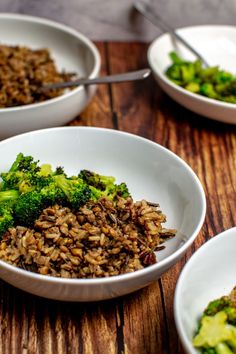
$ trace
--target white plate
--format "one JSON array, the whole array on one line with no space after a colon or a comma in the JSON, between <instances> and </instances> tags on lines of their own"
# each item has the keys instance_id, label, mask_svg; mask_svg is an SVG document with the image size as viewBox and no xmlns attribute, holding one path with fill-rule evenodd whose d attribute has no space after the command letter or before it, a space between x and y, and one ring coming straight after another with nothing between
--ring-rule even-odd
<instances>
[{"instance_id":1,"label":"white plate","mask_svg":"<svg viewBox=\"0 0 236 354\"><path fill-rule=\"evenodd\" d=\"M169 34L164 34L153 41L148 50L148 61L151 68L158 83L167 94L179 103L192 111L209 118L227 123L236 124L236 104L226 103L195 94L188 91L171 82L164 73L171 63L169 53L174 50L178 52L182 57L188 60L196 60L193 54L180 43L173 40ZM211 66L218 65L223 69L227 70L236 75L236 64L235 60L236 54L236 27L230 26L207 25L205 26L195 26L178 29L177 32L193 46L196 50L198 50Z\"/></svg>"},{"instance_id":2,"label":"white plate","mask_svg":"<svg viewBox=\"0 0 236 354\"><path fill-rule=\"evenodd\" d=\"M180 259L197 236L204 220L206 208L204 191L199 180L189 166L177 156L163 147L146 139L130 134L107 129L80 127L65 127L37 131L17 136L6 140L0 143L0 171L7 170L19 152L32 155L43 163L50 163L55 167L59 165L65 167L65 171L69 174L76 174L82 169L89 169L107 175L114 175L119 182L126 182L135 200L145 199L160 203L161 208L167 217L166 227L176 228L178 231L176 237L166 242L166 249L158 253L158 263L142 270L127 274L103 279L61 279L32 273L12 266L0 260L0 277L19 288L38 295L55 299L71 301L92 301L110 298L129 293L145 286L159 278L163 273Z\"/></svg>"},{"instance_id":3,"label":"white plate","mask_svg":"<svg viewBox=\"0 0 236 354\"><path fill-rule=\"evenodd\" d=\"M192 346L192 339L197 328L199 318L210 301L230 293L230 292L236 284L236 259L235 255L236 245L236 226L216 236L207 242L198 250L194 254L187 263L182 271L178 281L175 293L174 306L174 312L176 324L179 336L185 349L188 354L196 354L200 352Z\"/></svg>"}]
</instances>

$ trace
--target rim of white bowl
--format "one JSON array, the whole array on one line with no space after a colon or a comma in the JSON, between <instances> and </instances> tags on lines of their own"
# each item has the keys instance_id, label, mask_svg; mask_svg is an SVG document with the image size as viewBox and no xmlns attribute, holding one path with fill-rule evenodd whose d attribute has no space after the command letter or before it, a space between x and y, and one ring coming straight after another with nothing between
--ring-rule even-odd
<instances>
[{"instance_id":1,"label":"rim of white bowl","mask_svg":"<svg viewBox=\"0 0 236 354\"><path fill-rule=\"evenodd\" d=\"M174 315L176 327L182 343L186 351L190 354L195 354L197 350L193 346L189 340L185 332L184 327L181 320L180 321L181 316L180 312L181 312L179 305L181 294L181 289L183 285L185 277L191 267L196 261L199 256L203 252L207 249L212 246L212 244L217 242L230 233L236 232L236 226L226 230L220 233L213 237L205 243L192 255L183 268L180 275L176 286L174 298Z\"/></svg>"},{"instance_id":2,"label":"rim of white bowl","mask_svg":"<svg viewBox=\"0 0 236 354\"><path fill-rule=\"evenodd\" d=\"M211 105L216 106L223 108L228 108L236 111L236 104L217 100L200 95L196 93L193 93L179 86L170 80L159 67L153 63L152 55L153 47L157 46L157 42L161 39L170 35L169 33L164 33L159 36L153 40L148 48L147 55L148 62L153 72L166 84L171 87L175 90L181 93L198 101L207 103ZM200 25L198 26L189 26L177 28L176 31L181 33L183 31L198 29L203 28L201 29L214 28L212 29L219 27L227 29L234 29L236 32L236 26L220 25Z\"/></svg>"},{"instance_id":3,"label":"rim of white bowl","mask_svg":"<svg viewBox=\"0 0 236 354\"><path fill-rule=\"evenodd\" d=\"M99 51L95 45L90 39L80 32L68 26L63 24L46 18L28 15L19 14L11 13L0 13L0 22L2 18L3 19L15 20L40 24L52 27L53 28L67 33L73 36L79 40L86 45L91 52L94 58L94 64L93 68L88 77L89 78L95 78L98 74L100 70L101 66L101 59ZM3 113L15 111L24 110L46 106L65 99L76 94L85 88L81 85L70 91L64 93L60 96L43 101L44 102L34 103L13 107L0 108L0 114Z\"/></svg>"},{"instance_id":4,"label":"rim of white bowl","mask_svg":"<svg viewBox=\"0 0 236 354\"><path fill-rule=\"evenodd\" d=\"M64 283L86 285L92 286L96 284L106 284L119 282L121 280L133 279L146 274L153 270L161 268L182 255L183 255L196 238L201 228L205 218L206 210L206 199L204 190L199 179L195 173L187 163L173 152L159 144L147 139L131 133L116 130L108 128L90 127L80 127L68 126L66 127L59 127L42 129L21 134L11 137L0 142L0 146L4 144L8 144L11 140L21 139L22 136L36 135L49 132L76 130L88 130L101 132L105 132L109 134L126 136L140 141L147 144L157 147L180 162L182 166L186 169L196 183L201 198L202 210L196 229L186 242L179 248L169 256L157 263L149 266L146 268L129 273L105 278L83 279L59 278L31 272L11 265L4 261L0 260L0 266L14 273L24 275L29 278L44 280L43 281L63 284Z\"/></svg>"}]
</instances>

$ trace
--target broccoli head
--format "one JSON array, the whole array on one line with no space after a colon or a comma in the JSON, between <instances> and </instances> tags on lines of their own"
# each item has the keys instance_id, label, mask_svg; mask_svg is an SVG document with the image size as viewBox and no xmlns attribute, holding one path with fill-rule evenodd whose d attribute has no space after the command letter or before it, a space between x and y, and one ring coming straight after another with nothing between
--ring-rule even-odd
<instances>
[{"instance_id":1,"label":"broccoli head","mask_svg":"<svg viewBox=\"0 0 236 354\"><path fill-rule=\"evenodd\" d=\"M215 348L217 354L220 353L233 353L236 351L231 351L232 347L236 347L236 328L233 326L227 323L227 316L224 311L221 311L212 316L203 315L201 322L201 326L198 334L194 337L193 342L193 346L200 348ZM226 345L228 351L222 351Z\"/></svg>"},{"instance_id":2,"label":"broccoli head","mask_svg":"<svg viewBox=\"0 0 236 354\"><path fill-rule=\"evenodd\" d=\"M115 182L115 178L112 176L104 176L94 172L92 172L88 170L81 170L78 176L81 179L89 185L94 187L102 191L104 191L108 189L112 186L113 186Z\"/></svg>"},{"instance_id":3,"label":"broccoli head","mask_svg":"<svg viewBox=\"0 0 236 354\"><path fill-rule=\"evenodd\" d=\"M32 156L25 156L21 153L19 153L16 158L16 159L13 163L8 172L1 173L2 182L1 189L3 190L14 189L19 190L20 193L25 193L30 191L36 188L41 188L46 185L50 183L50 177L52 173L50 166L45 164L40 167L38 164L38 161L35 161Z\"/></svg>"},{"instance_id":4,"label":"broccoli head","mask_svg":"<svg viewBox=\"0 0 236 354\"><path fill-rule=\"evenodd\" d=\"M63 191L66 196L67 202L66 204L73 208L77 209L83 205L89 200L91 196L91 192L89 186L81 179L76 177L72 178L67 178L63 175L55 175L53 179L57 186Z\"/></svg>"},{"instance_id":5,"label":"broccoli head","mask_svg":"<svg viewBox=\"0 0 236 354\"><path fill-rule=\"evenodd\" d=\"M31 174L35 174L35 172L39 169L37 165L38 165L38 162L34 160L32 156L25 156L21 153L19 153L10 168L8 172L2 173L1 175L3 182L3 189L17 189L19 188L19 184L25 179L25 175L30 173Z\"/></svg>"},{"instance_id":6,"label":"broccoli head","mask_svg":"<svg viewBox=\"0 0 236 354\"><path fill-rule=\"evenodd\" d=\"M126 184L127 183L122 182L121 184L116 185L115 191L115 195L116 197L118 196L124 198L128 198L130 195L128 188Z\"/></svg>"},{"instance_id":7,"label":"broccoli head","mask_svg":"<svg viewBox=\"0 0 236 354\"><path fill-rule=\"evenodd\" d=\"M228 296L224 296L220 298L212 301L208 304L207 308L204 310L204 314L209 316L213 316L214 315L218 312L222 311L223 309L227 307L231 304L230 300Z\"/></svg>"},{"instance_id":8,"label":"broccoli head","mask_svg":"<svg viewBox=\"0 0 236 354\"><path fill-rule=\"evenodd\" d=\"M19 197L16 204L14 208L14 216L17 223L23 226L33 227L35 221L40 215L42 213L43 209L56 204L64 205L68 205L67 198L65 194L59 186L56 183L52 182L50 184L44 187L40 190L33 190L26 193L22 193Z\"/></svg>"},{"instance_id":9,"label":"broccoli head","mask_svg":"<svg viewBox=\"0 0 236 354\"><path fill-rule=\"evenodd\" d=\"M16 158L9 170L9 172L15 172L17 171L28 172L30 171L35 173L35 172L39 170L38 163L38 161L35 161L33 157L31 156L26 156L22 154L24 153L19 153Z\"/></svg>"},{"instance_id":10,"label":"broccoli head","mask_svg":"<svg viewBox=\"0 0 236 354\"><path fill-rule=\"evenodd\" d=\"M14 216L16 223L17 224L23 226L31 227L33 226L36 219L38 218L42 211L44 206L41 194L37 191L29 191L31 192L24 193L20 195L15 206L14 211Z\"/></svg>"},{"instance_id":11,"label":"broccoli head","mask_svg":"<svg viewBox=\"0 0 236 354\"><path fill-rule=\"evenodd\" d=\"M62 205L66 205L68 204L66 195L65 194L61 188L52 180L52 182L40 190L43 206L44 208L55 205L56 204Z\"/></svg>"},{"instance_id":12,"label":"broccoli head","mask_svg":"<svg viewBox=\"0 0 236 354\"><path fill-rule=\"evenodd\" d=\"M19 196L19 192L16 190L3 190L5 191L0 191L0 205L4 204L5 205L7 204L12 206L13 205L14 205L17 200Z\"/></svg>"},{"instance_id":13,"label":"broccoli head","mask_svg":"<svg viewBox=\"0 0 236 354\"><path fill-rule=\"evenodd\" d=\"M14 219L11 210L10 210L3 205L1 205L0 208L0 237L2 237L7 231L10 227L13 227L14 223Z\"/></svg>"},{"instance_id":14,"label":"broccoli head","mask_svg":"<svg viewBox=\"0 0 236 354\"><path fill-rule=\"evenodd\" d=\"M209 354L225 354L236 353L236 317L235 294L234 288L229 296L224 296L220 298L210 302L207 307L204 311L202 316L200 320L200 324L198 332L194 338L193 341L194 346L202 350L202 353Z\"/></svg>"},{"instance_id":15,"label":"broccoli head","mask_svg":"<svg viewBox=\"0 0 236 354\"><path fill-rule=\"evenodd\" d=\"M120 197L127 198L130 194L127 185L124 183L119 184L115 184L115 178L112 176L104 176L88 170L81 170L79 174L79 178L81 178L84 182L88 184L91 191L91 199L96 200L97 200L102 197L107 197L113 200L114 201L116 201L118 197Z\"/></svg>"}]
</instances>

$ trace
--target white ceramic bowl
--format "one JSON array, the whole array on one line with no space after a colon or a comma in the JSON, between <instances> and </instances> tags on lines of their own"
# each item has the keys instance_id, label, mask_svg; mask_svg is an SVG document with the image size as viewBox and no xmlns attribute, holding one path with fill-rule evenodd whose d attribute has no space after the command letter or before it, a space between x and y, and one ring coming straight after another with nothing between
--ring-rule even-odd
<instances>
[{"instance_id":1,"label":"white ceramic bowl","mask_svg":"<svg viewBox=\"0 0 236 354\"><path fill-rule=\"evenodd\" d=\"M82 127L61 127L52 129L41 130L16 136L0 142L0 171L4 171L9 168L17 153L21 152L32 155L42 163L50 163L55 167L59 165L65 167L65 171L69 174L76 174L82 169L89 169L107 175L112 175L116 177L118 182L126 181L134 200L145 199L160 203L161 209L167 216L166 227L174 228L178 230L176 237L166 242L166 250L158 252L158 263L142 270L123 275L100 279L62 279L45 276L18 269L0 260L0 277L6 281L28 292L49 298L72 301L92 301L106 299L126 294L141 288L156 280L170 267L178 261L195 239L204 221L206 205L204 191L197 177L188 165L173 153L158 144L137 136L122 132L106 129Z\"/></svg>"},{"instance_id":2,"label":"white ceramic bowl","mask_svg":"<svg viewBox=\"0 0 236 354\"><path fill-rule=\"evenodd\" d=\"M196 59L193 54L188 51L182 44L173 40L169 34L164 34L153 41L148 50L148 62L158 83L166 93L176 101L190 110L206 117L227 123L236 124L236 104L222 102L192 93L171 82L164 73L171 63L169 53L174 50L176 51L184 58L192 61ZM235 62L236 48L236 27L230 26L207 25L205 26L195 26L178 29L177 32L184 38L197 50L203 55L211 66L219 65L223 69L227 70L236 75L236 66Z\"/></svg>"},{"instance_id":3,"label":"white ceramic bowl","mask_svg":"<svg viewBox=\"0 0 236 354\"><path fill-rule=\"evenodd\" d=\"M94 44L86 37L73 29L58 23L48 20L36 17L14 14L0 14L0 23L1 43L9 45L24 45L33 49L48 48L53 59L59 71L75 72L81 77L94 77L98 76L100 68L100 55ZM90 100L95 92L95 86L86 87L80 86L73 90L69 91L59 97L48 100L44 102L9 108L0 108L0 138L4 138L27 131L50 127L63 125L73 119L83 110Z\"/></svg>"},{"instance_id":4,"label":"white ceramic bowl","mask_svg":"<svg viewBox=\"0 0 236 354\"><path fill-rule=\"evenodd\" d=\"M228 295L236 284L236 260L235 256L236 242L236 226L216 236L207 242L198 250L194 254L187 263L182 271L178 281L175 293L174 306L174 312L177 329L184 348L188 354L196 354L200 352L194 348L191 342L197 328L198 320L209 302L224 295Z\"/></svg>"}]
</instances>

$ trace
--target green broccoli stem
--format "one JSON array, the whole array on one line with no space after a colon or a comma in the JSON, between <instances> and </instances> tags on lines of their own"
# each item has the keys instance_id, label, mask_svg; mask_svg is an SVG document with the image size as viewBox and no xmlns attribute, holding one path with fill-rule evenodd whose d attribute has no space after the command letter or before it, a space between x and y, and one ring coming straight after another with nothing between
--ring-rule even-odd
<instances>
[{"instance_id":1,"label":"green broccoli stem","mask_svg":"<svg viewBox=\"0 0 236 354\"><path fill-rule=\"evenodd\" d=\"M54 175L54 180L58 186L65 194L69 199L71 191L69 184L68 183L68 179L63 175L56 175L55 177Z\"/></svg>"},{"instance_id":2,"label":"green broccoli stem","mask_svg":"<svg viewBox=\"0 0 236 354\"><path fill-rule=\"evenodd\" d=\"M232 351L226 343L220 343L218 344L217 344L215 348L216 354L234 354L235 352L236 351Z\"/></svg>"},{"instance_id":3,"label":"green broccoli stem","mask_svg":"<svg viewBox=\"0 0 236 354\"><path fill-rule=\"evenodd\" d=\"M5 191L1 191L0 194L0 203L3 202L5 202L17 200L17 199L19 196L19 192L16 190L7 190Z\"/></svg>"},{"instance_id":4,"label":"green broccoli stem","mask_svg":"<svg viewBox=\"0 0 236 354\"><path fill-rule=\"evenodd\" d=\"M21 162L24 157L23 153L19 153L16 158L12 165L11 166L8 172L14 172L18 170L18 167L20 162L20 160Z\"/></svg>"}]
</instances>

